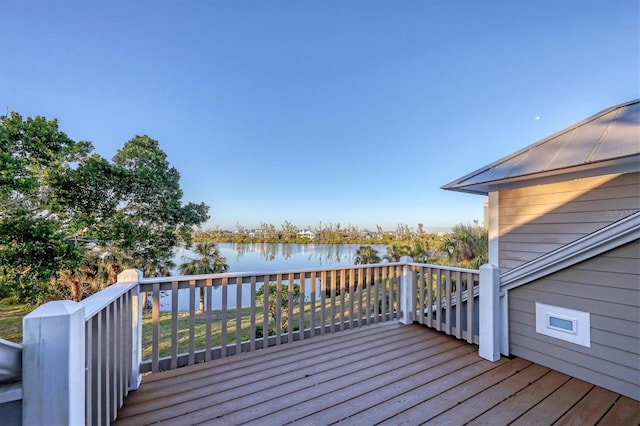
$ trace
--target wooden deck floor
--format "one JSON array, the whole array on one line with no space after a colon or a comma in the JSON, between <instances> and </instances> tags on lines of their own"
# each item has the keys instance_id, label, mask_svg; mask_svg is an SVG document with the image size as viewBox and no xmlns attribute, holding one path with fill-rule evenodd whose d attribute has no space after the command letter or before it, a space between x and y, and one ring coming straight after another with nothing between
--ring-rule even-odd
<instances>
[{"instance_id":1,"label":"wooden deck floor","mask_svg":"<svg viewBox=\"0 0 640 426\"><path fill-rule=\"evenodd\" d=\"M180 369L146 376L140 389L129 394L117 420L117 425L137 425L159 423L173 425L209 424L239 424L276 425L294 422L301 424L342 424L364 425L468 424L601 424L624 425L640 423L640 406L638 402L522 359L505 359L492 363L477 357L477 347L418 325L406 326L392 321L270 348Z\"/></svg>"}]
</instances>

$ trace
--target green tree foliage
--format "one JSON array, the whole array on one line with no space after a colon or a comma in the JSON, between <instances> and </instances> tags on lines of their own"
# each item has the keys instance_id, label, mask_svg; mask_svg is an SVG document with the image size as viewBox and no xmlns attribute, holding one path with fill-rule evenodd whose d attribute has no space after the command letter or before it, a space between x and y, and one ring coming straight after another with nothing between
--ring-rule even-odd
<instances>
[{"instance_id":1,"label":"green tree foliage","mask_svg":"<svg viewBox=\"0 0 640 426\"><path fill-rule=\"evenodd\" d=\"M422 263L426 263L429 257L429 252L424 247L421 241L417 240L410 244L391 244L387 246L387 254L383 257L390 262L398 262L402 256L410 256L414 262Z\"/></svg>"},{"instance_id":2,"label":"green tree foliage","mask_svg":"<svg viewBox=\"0 0 640 426\"><path fill-rule=\"evenodd\" d=\"M194 248L195 258L183 257L183 262L179 267L181 274L186 275L208 274L228 272L229 266L226 262L226 258L221 255L219 250L214 243L206 242L198 242Z\"/></svg>"},{"instance_id":3,"label":"green tree foliage","mask_svg":"<svg viewBox=\"0 0 640 426\"><path fill-rule=\"evenodd\" d=\"M14 295L19 299L33 301L42 300L48 292L48 282L59 270L74 267L79 264L82 257L82 249L75 244L71 235L75 227L73 221L79 209L61 207L60 194L65 185L65 177L77 162L85 158L92 148L88 142L76 142L60 131L56 120L49 121L42 117L24 119L14 112L0 118L0 296Z\"/></svg>"},{"instance_id":4,"label":"green tree foliage","mask_svg":"<svg viewBox=\"0 0 640 426\"><path fill-rule=\"evenodd\" d=\"M194 251L196 256L195 258L183 257L183 262L179 267L180 273L184 275L193 275L204 274L223 273L229 271L229 266L226 262L226 258L222 256L214 243L208 242L200 242L195 245ZM200 296L199 309L204 311L204 288L200 287Z\"/></svg>"},{"instance_id":5,"label":"green tree foliage","mask_svg":"<svg viewBox=\"0 0 640 426\"><path fill-rule=\"evenodd\" d=\"M363 264L373 264L380 263L381 259L379 255L377 250L376 250L370 246L361 246L357 249L354 262L356 265Z\"/></svg>"},{"instance_id":6,"label":"green tree foliage","mask_svg":"<svg viewBox=\"0 0 640 426\"><path fill-rule=\"evenodd\" d=\"M454 227L451 233L442 237L439 243L436 247L435 253L438 257L444 255L444 262L450 265L474 269L478 269L483 264L488 262L488 233L485 227L480 226L476 224L472 225L468 224L459 224Z\"/></svg>"},{"instance_id":7,"label":"green tree foliage","mask_svg":"<svg viewBox=\"0 0 640 426\"><path fill-rule=\"evenodd\" d=\"M301 294L300 287L297 283L292 286L291 293L292 297L290 301L289 287L284 285L278 293L278 287L276 282L270 282L268 286L268 309L270 317L275 323L278 318L278 310L280 313L280 324L281 330L286 331L289 325L288 312L289 302L294 303L301 300ZM265 285L256 292L256 298L258 306L264 306L264 299Z\"/></svg>"},{"instance_id":8,"label":"green tree foliage","mask_svg":"<svg viewBox=\"0 0 640 426\"><path fill-rule=\"evenodd\" d=\"M114 282L117 274L126 267L143 268L147 276L167 268L179 238L189 242L193 227L207 220L208 207L203 204L182 204L178 172L169 165L157 142L146 136L138 136L125 144L111 162L94 153L91 143L73 141L59 129L58 122L40 117L23 119L19 114L13 112L0 118L0 297L11 296L32 302L44 301L52 290L51 281L66 280L71 288L68 296L78 301L81 296L80 286L89 282Z\"/></svg>"},{"instance_id":9,"label":"green tree foliage","mask_svg":"<svg viewBox=\"0 0 640 426\"><path fill-rule=\"evenodd\" d=\"M203 203L199 204L189 203L182 206L181 199L183 194L179 184L180 175L177 170L169 165L165 154L160 148L158 142L146 136L137 136L125 144L114 156L113 162L121 174L122 196L119 201L119 207L106 221L107 233L102 240L111 248L120 249L129 254L136 264L146 263L145 276L154 275L156 271L172 258L174 249L181 240L190 243L193 227L202 224L208 217L208 207Z\"/></svg>"}]
</instances>

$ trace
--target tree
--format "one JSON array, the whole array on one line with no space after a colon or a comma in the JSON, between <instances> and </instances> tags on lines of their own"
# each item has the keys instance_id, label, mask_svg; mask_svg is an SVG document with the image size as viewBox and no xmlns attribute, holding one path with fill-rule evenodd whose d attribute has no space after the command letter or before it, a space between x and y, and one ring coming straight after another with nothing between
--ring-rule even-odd
<instances>
[{"instance_id":1,"label":"tree","mask_svg":"<svg viewBox=\"0 0 640 426\"><path fill-rule=\"evenodd\" d=\"M228 271L229 266L226 262L226 258L221 255L216 245L210 242L200 242L196 244L194 252L197 258L182 257L184 262L178 267L182 275L195 275L204 274L223 273ZM199 309L204 311L204 288L200 287L200 304Z\"/></svg>"},{"instance_id":2,"label":"tree","mask_svg":"<svg viewBox=\"0 0 640 426\"><path fill-rule=\"evenodd\" d=\"M414 262L425 263L429 257L429 254L422 244L418 240L412 244L391 244L387 246L387 254L383 257L390 262L399 262L401 257L406 256L411 257Z\"/></svg>"},{"instance_id":3,"label":"tree","mask_svg":"<svg viewBox=\"0 0 640 426\"><path fill-rule=\"evenodd\" d=\"M122 249L132 257L135 263L147 262L151 264L160 265L171 259L173 251L181 239L190 245L193 228L208 219L208 207L203 203L198 204L190 203L182 206L181 199L183 194L179 184L180 175L177 170L169 165L165 153L161 150L157 141L145 136L137 136L125 144L116 154L113 159L114 165L118 167L123 178L122 182L123 192L117 211L109 218L105 227L107 232L103 241L111 243L107 249L116 248Z\"/></svg>"},{"instance_id":4,"label":"tree","mask_svg":"<svg viewBox=\"0 0 640 426\"><path fill-rule=\"evenodd\" d=\"M217 273L223 273L228 271L229 266L226 262L226 258L221 255L216 245L210 242L200 242L195 245L194 252L197 258L183 257L183 262L179 267L181 274L186 275L210 274Z\"/></svg>"},{"instance_id":5,"label":"tree","mask_svg":"<svg viewBox=\"0 0 640 426\"><path fill-rule=\"evenodd\" d=\"M128 267L145 268L145 274L152 275L167 268L179 240L190 242L193 229L207 219L208 207L202 203L182 205L178 171L168 165L165 154L154 140L146 136L138 136L126 143L111 163L94 152L90 142L76 142L60 131L57 121L39 117L23 119L17 112L0 117L0 296L11 295L30 302L37 302L46 298L53 288L49 284L63 275L69 279L70 297L78 301L81 296L80 285L92 274L97 281L103 279L104 273L86 274L76 271L79 267L108 273L109 282L115 282L118 273Z\"/></svg>"},{"instance_id":6,"label":"tree","mask_svg":"<svg viewBox=\"0 0 640 426\"><path fill-rule=\"evenodd\" d=\"M451 233L446 235L441 239L436 248L434 254L444 254L448 264L461 267L476 269L488 261L488 232L483 226L459 224L454 227Z\"/></svg>"},{"instance_id":7,"label":"tree","mask_svg":"<svg viewBox=\"0 0 640 426\"><path fill-rule=\"evenodd\" d=\"M291 292L293 296L291 302L289 299L289 293L290 289L285 285L281 290L279 295L276 282L270 282L268 285L268 308L271 319L276 323L278 316L278 298L280 302L280 324L281 330L285 331L288 330L289 324L288 312L289 302L293 303L301 299L300 285L294 283ZM264 302L264 297L265 285L256 292L256 295L258 306L263 306Z\"/></svg>"},{"instance_id":8,"label":"tree","mask_svg":"<svg viewBox=\"0 0 640 426\"><path fill-rule=\"evenodd\" d=\"M296 239L298 230L296 226L285 220L284 224L281 225L282 230L281 232L282 242L287 243L293 242Z\"/></svg>"},{"instance_id":9,"label":"tree","mask_svg":"<svg viewBox=\"0 0 640 426\"><path fill-rule=\"evenodd\" d=\"M78 211L78 206L67 207L61 204L59 195L65 186L66 177L77 163L85 158L93 150L89 142L76 142L60 131L56 120L47 120L43 117L28 118L24 120L19 114L13 112L0 118L0 296L12 296L34 303L47 297L49 280L55 277L59 271L77 266L83 257L84 247L73 239Z\"/></svg>"},{"instance_id":10,"label":"tree","mask_svg":"<svg viewBox=\"0 0 640 426\"><path fill-rule=\"evenodd\" d=\"M381 259L378 255L378 251L374 249L370 246L361 246L357 249L354 262L356 265L363 264L373 264L380 263Z\"/></svg>"}]
</instances>

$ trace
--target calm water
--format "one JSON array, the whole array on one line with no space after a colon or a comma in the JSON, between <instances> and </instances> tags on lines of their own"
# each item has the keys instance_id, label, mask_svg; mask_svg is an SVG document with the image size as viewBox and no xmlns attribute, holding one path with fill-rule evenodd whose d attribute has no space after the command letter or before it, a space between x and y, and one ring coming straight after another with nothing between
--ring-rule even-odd
<instances>
[{"instance_id":1,"label":"calm water","mask_svg":"<svg viewBox=\"0 0 640 426\"><path fill-rule=\"evenodd\" d=\"M357 249L361 246L357 244L328 245L324 244L270 244L256 243L246 244L222 243L217 245L222 256L226 258L226 262L229 266L229 272L274 272L321 268L328 268L353 265ZM196 256L192 251L182 248L176 254L174 262L179 265ZM179 290L179 310L189 310L189 290ZM229 307L236 306L236 285L229 285L228 298ZM213 289L213 309L221 309L221 289ZM165 311L170 309L170 292L166 292L161 297L161 310ZM249 285L243 285L242 306L249 306L250 302ZM386 245L371 245L378 253L381 258L386 254ZM309 297L311 284L307 279L306 290ZM179 275L178 269L172 270L172 275Z\"/></svg>"},{"instance_id":2,"label":"calm water","mask_svg":"<svg viewBox=\"0 0 640 426\"><path fill-rule=\"evenodd\" d=\"M260 243L244 244L223 243L217 244L222 256L226 258L229 266L229 272L269 272L353 265L357 249L361 246L357 244L341 244L337 245L317 244L264 244ZM180 249L174 260L177 265L185 262L184 257L196 257L190 250ZM386 254L386 245L372 245L381 258ZM177 268L172 274L179 275Z\"/></svg>"}]
</instances>

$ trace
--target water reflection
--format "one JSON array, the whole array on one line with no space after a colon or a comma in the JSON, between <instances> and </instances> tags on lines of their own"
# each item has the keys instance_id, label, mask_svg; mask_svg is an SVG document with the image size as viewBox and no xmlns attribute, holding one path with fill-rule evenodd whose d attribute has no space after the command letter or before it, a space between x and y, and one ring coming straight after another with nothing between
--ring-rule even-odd
<instances>
[{"instance_id":1,"label":"water reflection","mask_svg":"<svg viewBox=\"0 0 640 426\"><path fill-rule=\"evenodd\" d=\"M229 272L265 272L288 271L353 265L359 244L340 244L336 245L316 244L285 244L251 243L242 244L236 243L221 243L217 246L222 256L226 258L226 262L229 266ZM189 310L189 290L179 290L179 310ZM179 266L183 261L183 256L194 258L195 253L182 247L176 254L174 261ZM170 290L161 296L161 311L170 310ZM219 309L221 297L221 289L213 289L213 299L214 309ZM236 285L230 285L228 289L230 306L235 305ZM242 305L245 306L250 300L249 289L242 285ZM386 245L372 245L381 258L386 254ZM305 293L317 285L307 282ZM172 275L180 275L177 268L172 271Z\"/></svg>"},{"instance_id":2,"label":"water reflection","mask_svg":"<svg viewBox=\"0 0 640 426\"><path fill-rule=\"evenodd\" d=\"M309 269L319 267L340 265L345 266L354 264L356 253L360 245L354 244L299 244L247 243L243 244L237 243L219 243L218 247L222 256L225 256L230 267L229 272L262 271L274 271L304 269ZM372 247L378 251L380 258L386 254L386 245L373 245ZM192 253L187 250L182 249L175 258L178 265L181 261L181 256L187 255L191 257Z\"/></svg>"}]
</instances>

